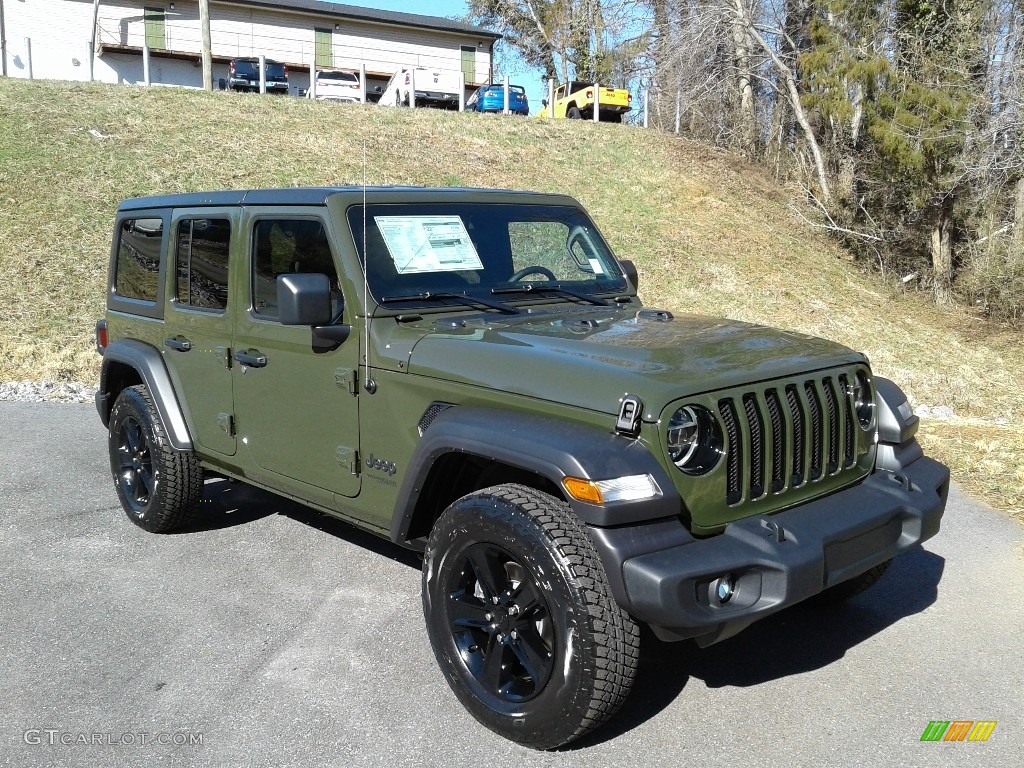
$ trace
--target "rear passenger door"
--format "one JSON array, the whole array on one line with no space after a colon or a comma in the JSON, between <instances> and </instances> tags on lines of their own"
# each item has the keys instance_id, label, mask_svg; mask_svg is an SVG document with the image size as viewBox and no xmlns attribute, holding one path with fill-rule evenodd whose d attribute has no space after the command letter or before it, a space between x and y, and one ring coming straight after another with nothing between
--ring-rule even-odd
<instances>
[{"instance_id":1,"label":"rear passenger door","mask_svg":"<svg viewBox=\"0 0 1024 768\"><path fill-rule=\"evenodd\" d=\"M357 459L358 433L356 382L360 344L356 333L334 350L314 349L310 327L285 326L278 322L276 276L289 273L318 273L328 275L333 289L335 314L342 311L342 300L328 219L323 208L293 208L284 213L279 209L262 213L258 208L245 208L244 228L248 239L246 305L236 313L234 391L239 436L249 459L257 465L257 473L275 487L333 507L335 494L354 497L360 490ZM353 322L348 306L339 322Z\"/></svg>"},{"instance_id":2,"label":"rear passenger door","mask_svg":"<svg viewBox=\"0 0 1024 768\"><path fill-rule=\"evenodd\" d=\"M234 210L188 209L175 211L172 217L170 251L173 255L174 280L165 321L166 334L163 343L163 355L190 425L193 441L205 451L231 456L236 452L233 413L232 386L229 355L233 330L231 312L235 297L229 297L229 257L236 240L237 214Z\"/></svg>"}]
</instances>

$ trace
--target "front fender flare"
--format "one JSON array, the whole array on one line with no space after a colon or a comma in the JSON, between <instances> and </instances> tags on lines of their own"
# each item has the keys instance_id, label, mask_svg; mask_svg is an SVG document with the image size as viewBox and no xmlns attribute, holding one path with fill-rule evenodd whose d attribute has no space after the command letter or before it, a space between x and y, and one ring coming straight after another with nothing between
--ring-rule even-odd
<instances>
[{"instance_id":1,"label":"front fender flare","mask_svg":"<svg viewBox=\"0 0 1024 768\"><path fill-rule=\"evenodd\" d=\"M419 498L434 464L441 456L452 453L469 454L540 475L559 487L566 476L597 480L644 474L651 475L661 490L661 494L653 498L596 505L569 499L570 506L585 523L600 527L617 525L674 516L680 513L681 503L670 478L642 441L589 426L568 423L558 419L486 408L455 406L443 412L431 423L412 456L399 493L390 531L391 539L398 543L406 542Z\"/></svg>"}]
</instances>

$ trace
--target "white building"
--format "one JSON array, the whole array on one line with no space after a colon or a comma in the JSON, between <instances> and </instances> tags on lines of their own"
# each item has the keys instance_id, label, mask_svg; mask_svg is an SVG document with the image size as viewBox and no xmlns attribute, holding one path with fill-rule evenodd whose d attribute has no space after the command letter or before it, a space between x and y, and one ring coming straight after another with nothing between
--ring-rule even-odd
<instances>
[{"instance_id":1,"label":"white building","mask_svg":"<svg viewBox=\"0 0 1024 768\"><path fill-rule=\"evenodd\" d=\"M310 67L365 69L370 93L403 65L463 72L468 90L491 79L493 46L501 36L488 30L437 17L370 9L314 0L279 2L271 0L209 0L214 87L228 77L228 65L232 58L262 55L287 64L292 95L308 87ZM96 11L94 0L0 0L0 42L2 46L2 74L8 77L97 81L130 84L144 82L143 51L148 50L150 83L202 88L201 35L198 0L101 0Z\"/></svg>"}]
</instances>

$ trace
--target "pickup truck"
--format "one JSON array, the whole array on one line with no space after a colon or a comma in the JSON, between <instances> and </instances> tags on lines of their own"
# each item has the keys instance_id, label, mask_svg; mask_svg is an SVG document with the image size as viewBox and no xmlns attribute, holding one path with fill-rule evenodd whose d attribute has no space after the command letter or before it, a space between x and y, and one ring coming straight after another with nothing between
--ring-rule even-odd
<instances>
[{"instance_id":1,"label":"pickup truck","mask_svg":"<svg viewBox=\"0 0 1024 768\"><path fill-rule=\"evenodd\" d=\"M460 101L459 92L464 86L459 72L419 68L403 68L395 73L385 87L379 103L388 106L427 106L453 110L458 110ZM410 102L410 90L414 90L413 101Z\"/></svg>"},{"instance_id":2,"label":"pickup truck","mask_svg":"<svg viewBox=\"0 0 1024 768\"><path fill-rule=\"evenodd\" d=\"M583 81L569 81L558 86L555 91L552 117L559 119L593 119L596 92L600 121L622 123L624 114L631 110L631 95L628 90L602 86L596 86L592 83Z\"/></svg>"}]
</instances>

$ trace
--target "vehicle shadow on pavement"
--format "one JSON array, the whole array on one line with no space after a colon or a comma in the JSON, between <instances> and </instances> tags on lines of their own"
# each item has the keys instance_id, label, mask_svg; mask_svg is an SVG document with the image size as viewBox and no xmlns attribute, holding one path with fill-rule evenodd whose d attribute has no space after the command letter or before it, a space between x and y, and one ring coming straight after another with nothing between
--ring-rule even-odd
<instances>
[{"instance_id":1,"label":"vehicle shadow on pavement","mask_svg":"<svg viewBox=\"0 0 1024 768\"><path fill-rule=\"evenodd\" d=\"M701 650L694 642L667 643L659 641L649 630L643 629L638 674L631 693L622 709L605 727L571 745L568 749L584 749L608 741L647 722L673 703L692 677L703 681L708 688L756 686L765 682L822 668L842 658L851 649L907 617L919 613L934 603L945 564L944 558L919 548L899 556L882 579L866 592L843 603L829 606L798 605L755 623L735 637Z\"/></svg>"},{"instance_id":2,"label":"vehicle shadow on pavement","mask_svg":"<svg viewBox=\"0 0 1024 768\"><path fill-rule=\"evenodd\" d=\"M292 505L293 503L283 498L266 493L246 484L215 476L208 476L205 481L199 514L193 522L175 533L188 534L216 530L244 525L278 513L280 505Z\"/></svg>"},{"instance_id":3,"label":"vehicle shadow on pavement","mask_svg":"<svg viewBox=\"0 0 1024 768\"><path fill-rule=\"evenodd\" d=\"M181 533L196 533L244 525L272 515L281 515L329 534L368 551L419 570L421 566L420 555L342 521L320 513L306 506L241 482L234 482L218 476L206 479L202 503L202 513L196 523L181 531Z\"/></svg>"}]
</instances>

